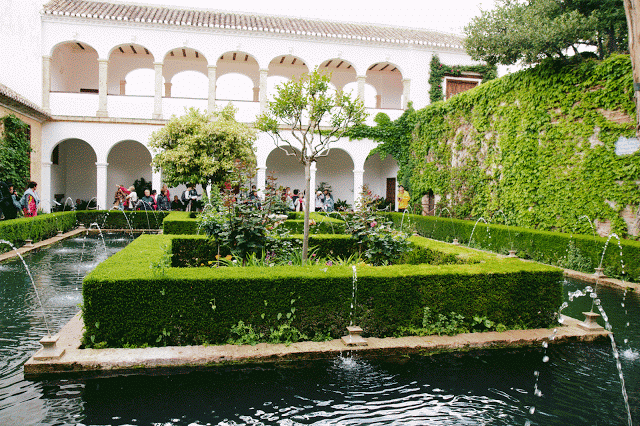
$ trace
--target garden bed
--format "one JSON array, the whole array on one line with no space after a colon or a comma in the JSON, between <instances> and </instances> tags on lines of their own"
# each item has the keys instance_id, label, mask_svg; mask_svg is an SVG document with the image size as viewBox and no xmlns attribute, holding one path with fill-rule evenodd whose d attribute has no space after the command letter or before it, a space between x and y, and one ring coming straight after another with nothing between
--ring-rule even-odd
<instances>
[{"instance_id":1,"label":"garden bed","mask_svg":"<svg viewBox=\"0 0 640 426\"><path fill-rule=\"evenodd\" d=\"M562 271L552 267L454 246L418 237L411 238L413 243L444 256L453 255L460 263L379 266L356 265L357 283L355 311L350 310L354 288L354 270L353 266L320 264L301 266L192 268L174 267L171 252L175 240L185 241L185 237L173 235L143 235L126 248L98 266L85 280L83 313L85 321L84 344L113 347L212 344L224 343L233 337L231 330L243 324L244 336L294 328L310 339L338 338L352 319L357 322L368 336L383 337L396 335L406 328L421 327L425 306L438 313L454 312L469 318L478 316L509 328L535 328L549 326L560 303ZM189 237L194 243L205 238Z\"/></svg>"}]
</instances>

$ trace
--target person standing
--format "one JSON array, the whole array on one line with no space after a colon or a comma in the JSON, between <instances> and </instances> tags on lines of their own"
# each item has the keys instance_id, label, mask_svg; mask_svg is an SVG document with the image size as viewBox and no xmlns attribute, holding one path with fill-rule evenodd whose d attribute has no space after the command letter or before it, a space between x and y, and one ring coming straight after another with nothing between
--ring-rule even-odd
<instances>
[{"instance_id":1,"label":"person standing","mask_svg":"<svg viewBox=\"0 0 640 426\"><path fill-rule=\"evenodd\" d=\"M16 210L14 203L14 198L12 194L12 189L13 189L11 185L0 181L0 207L5 219L14 219L17 217L17 213L20 209Z\"/></svg>"},{"instance_id":2,"label":"person standing","mask_svg":"<svg viewBox=\"0 0 640 426\"><path fill-rule=\"evenodd\" d=\"M37 186L37 182L30 181L27 186L27 188L21 199L20 203L25 217L35 217L40 203L39 197L36 192Z\"/></svg>"},{"instance_id":3,"label":"person standing","mask_svg":"<svg viewBox=\"0 0 640 426\"><path fill-rule=\"evenodd\" d=\"M398 199L398 212L404 212L408 207L409 202L410 200L410 196L408 192L406 191L402 185L399 186L399 191L397 199Z\"/></svg>"},{"instance_id":4,"label":"person standing","mask_svg":"<svg viewBox=\"0 0 640 426\"><path fill-rule=\"evenodd\" d=\"M315 201L315 211L318 212L323 210L324 202L324 196L322 192L323 191L317 191Z\"/></svg>"},{"instance_id":5,"label":"person standing","mask_svg":"<svg viewBox=\"0 0 640 426\"><path fill-rule=\"evenodd\" d=\"M170 201L167 188L163 187L161 190L161 192L157 197L157 202L158 210L163 211L167 211L171 210L171 201Z\"/></svg>"}]
</instances>

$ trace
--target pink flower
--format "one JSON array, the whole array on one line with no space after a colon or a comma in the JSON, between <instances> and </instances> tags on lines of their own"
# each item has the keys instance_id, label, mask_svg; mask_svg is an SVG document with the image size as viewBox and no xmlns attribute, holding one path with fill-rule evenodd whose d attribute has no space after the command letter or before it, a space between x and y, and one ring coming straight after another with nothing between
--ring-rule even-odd
<instances>
[{"instance_id":1,"label":"pink flower","mask_svg":"<svg viewBox=\"0 0 640 426\"><path fill-rule=\"evenodd\" d=\"M372 221L370 225L372 228L376 226L377 224L378 223L374 220L375 221Z\"/></svg>"}]
</instances>

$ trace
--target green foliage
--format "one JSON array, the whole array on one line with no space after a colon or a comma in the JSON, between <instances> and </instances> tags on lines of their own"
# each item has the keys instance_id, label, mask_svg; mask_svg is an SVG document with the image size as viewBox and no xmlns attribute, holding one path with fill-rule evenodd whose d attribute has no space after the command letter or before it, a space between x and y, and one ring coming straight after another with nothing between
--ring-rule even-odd
<instances>
[{"instance_id":1,"label":"green foliage","mask_svg":"<svg viewBox=\"0 0 640 426\"><path fill-rule=\"evenodd\" d=\"M123 250L103 262L85 278L83 316L85 324L84 345L106 341L111 348L127 345L179 345L227 342L231 336L230 329L241 321L253 327L254 334L265 333L286 341L295 339L293 328L311 338L326 338L328 331L334 339L343 334L349 319L353 274L351 266L328 265L227 268L166 268L164 275L150 275L149 266L166 255L165 245L173 246L174 235L142 235ZM543 265L511 259L500 259L493 255L413 237L414 244L449 254L454 253L477 263L450 265L393 265L382 267L357 265L358 285L357 323L371 336L382 337L395 335L401 327L421 327L425 305L435 312L456 312L466 318L481 317L512 327L521 324L530 327L548 326L561 300L561 270ZM182 235L182 239L208 242L204 237ZM280 326L287 323L291 328Z\"/></svg>"},{"instance_id":2,"label":"green foliage","mask_svg":"<svg viewBox=\"0 0 640 426\"><path fill-rule=\"evenodd\" d=\"M482 81L483 83L496 78L497 76L497 67L493 65L449 66L441 63L438 55L433 55L430 64L429 84L430 86L430 102L432 103L440 101L444 99L443 89L442 86L445 75L457 76L461 76L463 72L469 71L479 73L482 75Z\"/></svg>"},{"instance_id":3,"label":"green foliage","mask_svg":"<svg viewBox=\"0 0 640 426\"><path fill-rule=\"evenodd\" d=\"M332 144L345 135L350 127L361 125L367 116L363 102L356 98L352 99L350 95L341 91L333 92L329 87L331 76L316 69L312 72L292 79L276 87L277 94L269 104L267 111L258 117L255 124L256 128L272 137L276 145L290 154L294 154L304 166L306 179L305 194L312 194L309 177L311 164L330 150ZM309 225L309 209L305 209L302 257L306 260L308 253ZM309 202L309 196L304 202Z\"/></svg>"},{"instance_id":4,"label":"green foliage","mask_svg":"<svg viewBox=\"0 0 640 426\"><path fill-rule=\"evenodd\" d=\"M171 212L165 218L163 222L163 234L171 234L194 235L199 232L198 222L196 221L195 214L188 212L177 211Z\"/></svg>"},{"instance_id":5,"label":"green foliage","mask_svg":"<svg viewBox=\"0 0 640 426\"><path fill-rule=\"evenodd\" d=\"M1 180L5 182L11 182L16 190L21 192L25 189L30 178L30 154L32 151L28 137L29 133L29 126L14 115L10 114L0 118L1 123L0 128L4 128L4 132L0 137L0 172Z\"/></svg>"},{"instance_id":6,"label":"green foliage","mask_svg":"<svg viewBox=\"0 0 640 426\"><path fill-rule=\"evenodd\" d=\"M483 11L479 17L475 17L465 28L465 47L472 59L485 61L490 64L498 64L510 65L520 61L531 64L536 63L545 58L565 58L567 48L572 48L575 53L582 41L595 39L597 20L596 15L585 16L576 10L568 10L560 0L498 0L494 8Z\"/></svg>"},{"instance_id":7,"label":"green foliage","mask_svg":"<svg viewBox=\"0 0 640 426\"><path fill-rule=\"evenodd\" d=\"M516 251L518 257L544 263L573 268L585 272L593 273L594 269L589 269L590 265L594 267L599 264L602 258L607 275L633 282L640 282L640 241L621 240L621 251L617 246L617 241L614 237L610 242L603 258L603 251L607 238L580 235L531 229L520 227L497 224L486 225L482 222L470 221L430 216L407 215L404 220L409 216L418 233L422 236L437 240L450 242L456 237L461 244L468 244L473 231L473 247L505 254L512 249ZM398 227L402 220L402 215L398 213L388 213L387 215ZM410 240L415 243L413 236Z\"/></svg>"},{"instance_id":8,"label":"green foliage","mask_svg":"<svg viewBox=\"0 0 640 426\"><path fill-rule=\"evenodd\" d=\"M74 228L76 224L76 212L70 211L69 212L55 213L26 218L19 218L0 221L0 239L11 242L14 246L19 247L27 240L31 240L35 242L41 241L56 235L58 231L66 232ZM0 252L5 252L11 250L10 246L3 244L0 247Z\"/></svg>"},{"instance_id":9,"label":"green foliage","mask_svg":"<svg viewBox=\"0 0 640 426\"><path fill-rule=\"evenodd\" d=\"M75 211L76 217L78 223L82 223L87 227L93 223L97 223L100 229L120 229L124 230L135 229L161 229L163 225L163 220L171 212L161 211L130 211L108 210L88 210L86 211Z\"/></svg>"},{"instance_id":10,"label":"green foliage","mask_svg":"<svg viewBox=\"0 0 640 426\"><path fill-rule=\"evenodd\" d=\"M228 177L228 170L232 169L236 160L252 161L254 157L252 144L256 136L255 130L235 120L235 110L231 104L221 110L205 114L191 107L182 117L174 117L162 128L151 135L149 146L157 152L152 161L155 170L162 170L164 181L171 186L187 183L206 185L211 182L215 185L224 183Z\"/></svg>"},{"instance_id":11,"label":"green foliage","mask_svg":"<svg viewBox=\"0 0 640 426\"><path fill-rule=\"evenodd\" d=\"M558 260L558 266L567 269L589 273L592 273L594 270L591 259L584 255L576 246L574 241L570 240L567 250L566 255Z\"/></svg>"},{"instance_id":12,"label":"green foliage","mask_svg":"<svg viewBox=\"0 0 640 426\"><path fill-rule=\"evenodd\" d=\"M640 154L616 156L615 143L620 136L633 137L635 111L632 94L631 66L628 56L615 55L602 62L591 60L577 63L549 60L535 67L488 82L473 90L462 93L443 103L435 103L402 120L416 124L398 149L402 179L409 180L413 199L418 199L432 191L440 200L436 206L436 213L441 215L445 206L458 218L483 217L490 220L501 209L507 218L498 217L506 225L568 232L591 233L588 223L578 219L584 215L600 222L611 222L613 232L627 237L627 227L620 215L627 206L635 211L640 203L640 194L635 183L640 169ZM391 137L388 144L396 144L396 137Z\"/></svg>"},{"instance_id":13,"label":"green foliage","mask_svg":"<svg viewBox=\"0 0 640 426\"><path fill-rule=\"evenodd\" d=\"M486 316L475 315L471 318L467 318L455 312L444 313L437 313L432 311L430 307L425 307L423 312L422 327L408 327L399 329L396 336L416 335L421 336L436 335L454 335L462 333L494 331L506 331L507 327L501 323L497 324ZM518 324L514 328L522 328Z\"/></svg>"}]
</instances>

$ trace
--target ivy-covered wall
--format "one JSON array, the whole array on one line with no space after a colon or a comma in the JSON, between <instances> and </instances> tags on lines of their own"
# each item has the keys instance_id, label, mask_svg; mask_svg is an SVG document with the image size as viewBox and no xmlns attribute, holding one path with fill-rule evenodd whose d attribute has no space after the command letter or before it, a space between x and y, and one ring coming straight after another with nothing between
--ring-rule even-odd
<instances>
[{"instance_id":1,"label":"ivy-covered wall","mask_svg":"<svg viewBox=\"0 0 640 426\"><path fill-rule=\"evenodd\" d=\"M418 111L409 111L395 122L380 120L378 127L354 130L352 137L371 137L382 142L379 151L394 155L401 167L400 180L409 184L412 200L416 202L431 190L440 198L437 212L446 205L457 218L483 218L495 222L534 228L591 234L589 222L584 216L597 221L602 232L615 232L622 237L637 233L636 215L640 198L640 153L624 156L615 155L615 142L621 136L630 137L634 135L635 108L633 103L631 67L628 55L615 55L603 61L587 60L576 62L546 61L536 67L487 82L472 90L459 94L445 102L438 102Z\"/></svg>"}]
</instances>

